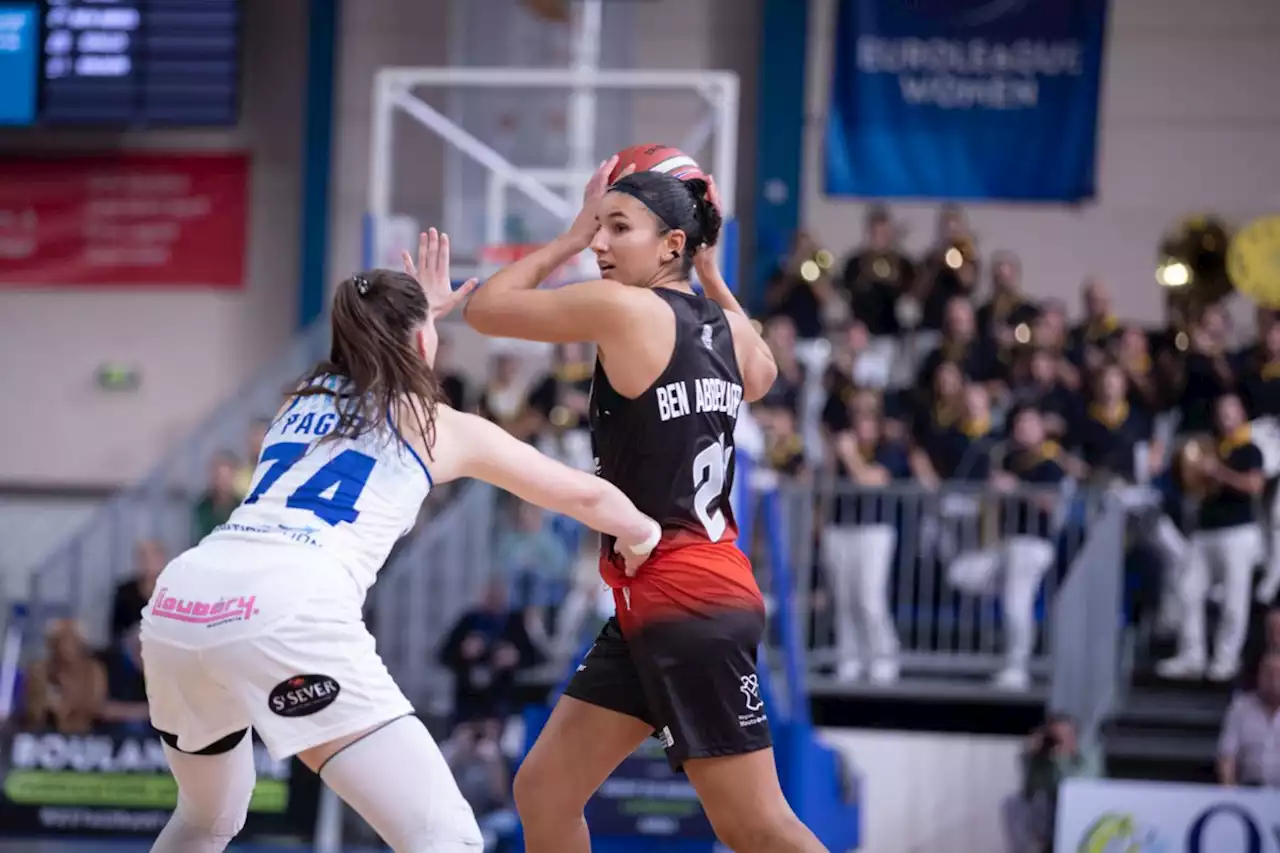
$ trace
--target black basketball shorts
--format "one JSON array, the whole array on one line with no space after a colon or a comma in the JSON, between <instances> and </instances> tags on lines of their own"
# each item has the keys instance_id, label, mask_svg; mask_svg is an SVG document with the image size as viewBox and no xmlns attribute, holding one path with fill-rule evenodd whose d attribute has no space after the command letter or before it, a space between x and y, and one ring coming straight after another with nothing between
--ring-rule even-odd
<instances>
[{"instance_id":1,"label":"black basketball shorts","mask_svg":"<svg viewBox=\"0 0 1280 853\"><path fill-rule=\"evenodd\" d=\"M679 772L686 760L744 754L771 747L772 740L757 673L757 651L765 626L764 612L753 609L727 609L702 615L650 621L637 626L632 636L625 636L616 616L607 622L565 691L567 696L639 719L654 728L654 735L663 743L671 767Z\"/></svg>"}]
</instances>

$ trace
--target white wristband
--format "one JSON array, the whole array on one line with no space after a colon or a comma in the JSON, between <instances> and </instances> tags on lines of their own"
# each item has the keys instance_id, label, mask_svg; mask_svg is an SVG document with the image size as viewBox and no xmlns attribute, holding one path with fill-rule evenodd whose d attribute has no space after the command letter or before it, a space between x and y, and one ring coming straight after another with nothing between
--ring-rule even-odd
<instances>
[{"instance_id":1,"label":"white wristband","mask_svg":"<svg viewBox=\"0 0 1280 853\"><path fill-rule=\"evenodd\" d=\"M655 522L651 521L652 529L650 534L646 539L639 543L628 547L627 550L632 556L641 557L648 556L656 547L660 541L662 531L660 526Z\"/></svg>"}]
</instances>

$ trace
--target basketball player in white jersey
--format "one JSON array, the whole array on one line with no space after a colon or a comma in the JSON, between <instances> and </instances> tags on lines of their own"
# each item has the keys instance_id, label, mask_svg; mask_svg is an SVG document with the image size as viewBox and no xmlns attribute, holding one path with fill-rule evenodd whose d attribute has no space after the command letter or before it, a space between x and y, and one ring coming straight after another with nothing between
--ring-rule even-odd
<instances>
[{"instance_id":1,"label":"basketball player in white jersey","mask_svg":"<svg viewBox=\"0 0 1280 853\"><path fill-rule=\"evenodd\" d=\"M296 755L370 824L397 853L447 853L482 849L480 830L433 740L387 672L362 621L362 602L396 540L411 529L431 485L465 477L481 479L616 537L633 571L658 542L660 528L607 481L554 462L491 423L440 404L440 389L431 367L438 342L434 322L459 304L475 284L451 291L447 237L433 230L421 239L417 268L406 253L406 273L378 269L341 282L333 299L331 356L312 370L276 417L266 437L250 493L226 523L165 568L143 616L142 645L150 711L179 787L178 805L152 853L220 853L243 826L256 776L248 728L256 729L275 759Z\"/></svg>"}]
</instances>

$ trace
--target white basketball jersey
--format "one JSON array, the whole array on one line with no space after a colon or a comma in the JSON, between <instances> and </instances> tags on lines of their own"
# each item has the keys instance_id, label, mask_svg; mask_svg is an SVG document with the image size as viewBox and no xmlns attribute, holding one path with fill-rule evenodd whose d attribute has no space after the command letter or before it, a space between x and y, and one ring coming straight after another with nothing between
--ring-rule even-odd
<instances>
[{"instance_id":1,"label":"white basketball jersey","mask_svg":"<svg viewBox=\"0 0 1280 853\"><path fill-rule=\"evenodd\" d=\"M318 395L295 398L289 409L277 418L266 435L250 493L225 524L217 528L208 538L295 543L300 548L313 548L343 565L364 588L371 586L397 540L412 528L432 484L426 465L400 435L388 411L381 429L371 430L354 441L346 438L322 441L339 420L333 396ZM337 379L328 379L325 384L335 387Z\"/></svg>"}]
</instances>

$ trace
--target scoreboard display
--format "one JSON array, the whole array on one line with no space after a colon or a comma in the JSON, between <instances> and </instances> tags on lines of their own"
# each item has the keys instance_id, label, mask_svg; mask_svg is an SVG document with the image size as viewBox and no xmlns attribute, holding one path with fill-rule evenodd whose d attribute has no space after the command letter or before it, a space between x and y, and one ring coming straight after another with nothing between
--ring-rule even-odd
<instances>
[{"instance_id":1,"label":"scoreboard display","mask_svg":"<svg viewBox=\"0 0 1280 853\"><path fill-rule=\"evenodd\" d=\"M242 0L43 0L39 2L0 1L0 95L0 125L197 126L233 125L238 120Z\"/></svg>"}]
</instances>

